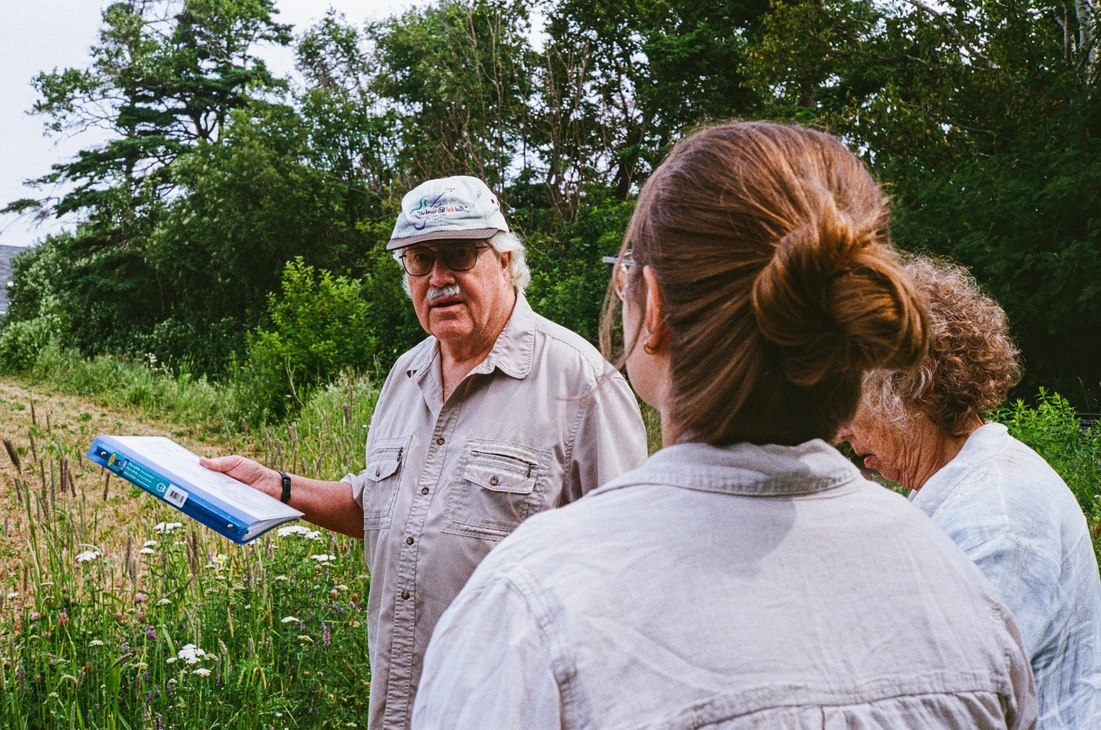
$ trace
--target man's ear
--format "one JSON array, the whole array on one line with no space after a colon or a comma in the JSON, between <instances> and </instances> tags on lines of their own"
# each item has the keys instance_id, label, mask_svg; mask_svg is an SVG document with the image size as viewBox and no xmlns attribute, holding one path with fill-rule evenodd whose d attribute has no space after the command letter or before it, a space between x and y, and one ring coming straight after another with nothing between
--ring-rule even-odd
<instances>
[{"instance_id":1,"label":"man's ear","mask_svg":"<svg viewBox=\"0 0 1101 730\"><path fill-rule=\"evenodd\" d=\"M497 253L503 270L503 273L508 281L511 282L511 266L512 252Z\"/></svg>"},{"instance_id":2,"label":"man's ear","mask_svg":"<svg viewBox=\"0 0 1101 730\"><path fill-rule=\"evenodd\" d=\"M671 338L671 331L665 319L664 302L660 285L651 266L647 265L642 269L645 291L645 330L650 333L647 339L647 343L652 350L661 350L669 346Z\"/></svg>"}]
</instances>

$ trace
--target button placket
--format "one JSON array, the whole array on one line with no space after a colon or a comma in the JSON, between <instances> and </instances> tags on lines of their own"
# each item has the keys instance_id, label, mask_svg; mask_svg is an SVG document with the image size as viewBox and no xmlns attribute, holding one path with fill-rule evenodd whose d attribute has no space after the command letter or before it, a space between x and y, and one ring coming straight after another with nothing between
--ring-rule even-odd
<instances>
[{"instance_id":1,"label":"button placket","mask_svg":"<svg viewBox=\"0 0 1101 730\"><path fill-rule=\"evenodd\" d=\"M407 716L409 710L407 706L412 684L412 659L415 641L416 604L415 597L419 547L418 540L422 535L431 500L413 500L405 525L405 537L398 561L396 586L399 600L395 601L392 634L390 675L388 684L385 715L392 720ZM428 451L419 482L422 495L429 494L431 485L439 481L443 469L445 436L449 438L458 419L461 402L455 401L444 406L438 416L433 438L428 443Z\"/></svg>"}]
</instances>

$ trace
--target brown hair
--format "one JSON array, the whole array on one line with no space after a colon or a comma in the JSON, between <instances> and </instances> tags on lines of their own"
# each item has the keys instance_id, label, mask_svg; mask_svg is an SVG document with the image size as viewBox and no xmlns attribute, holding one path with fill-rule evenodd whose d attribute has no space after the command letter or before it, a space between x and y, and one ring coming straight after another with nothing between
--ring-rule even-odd
<instances>
[{"instance_id":1,"label":"brown hair","mask_svg":"<svg viewBox=\"0 0 1101 730\"><path fill-rule=\"evenodd\" d=\"M642 266L652 266L662 292L666 319L672 333L669 425L676 439L721 444L739 442L797 444L813 438L830 438L856 413L864 371L877 367L908 368L918 365L926 348L927 318L889 243L887 201L863 164L835 138L806 128L764 123L729 123L701 130L679 143L644 185L624 241L634 260L627 295L638 302ZM605 344L616 320L614 297L607 297L602 330Z\"/></svg>"},{"instance_id":2,"label":"brown hair","mask_svg":"<svg viewBox=\"0 0 1101 730\"><path fill-rule=\"evenodd\" d=\"M965 436L986 413L1004 402L1008 392L1021 379L1019 353L1010 335L1006 315L997 302L982 293L977 283L966 269L950 262L923 256L914 256L905 264L905 269L928 310L931 326L929 350L916 372L902 373L878 370L868 374L865 383L865 404L880 416L904 427L908 422L908 409L917 409L939 428L953 436Z\"/></svg>"}]
</instances>

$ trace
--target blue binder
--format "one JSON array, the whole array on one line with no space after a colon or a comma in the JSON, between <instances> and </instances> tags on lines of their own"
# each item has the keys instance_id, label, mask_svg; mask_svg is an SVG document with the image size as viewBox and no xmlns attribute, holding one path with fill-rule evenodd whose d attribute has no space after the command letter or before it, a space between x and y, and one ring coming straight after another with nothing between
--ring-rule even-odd
<instances>
[{"instance_id":1,"label":"blue binder","mask_svg":"<svg viewBox=\"0 0 1101 730\"><path fill-rule=\"evenodd\" d=\"M86 454L87 458L149 493L191 518L238 544L250 542L277 525L299 518L303 514L236 481L247 492L249 501L256 501L266 508L265 499L275 504L268 509L278 514L265 519L252 514L239 503L234 505L228 498L221 498L178 471L169 470L142 453L141 444L153 440L163 442L155 445L161 449L173 447L184 454L190 454L186 449L162 437L118 437L102 435L95 438ZM198 456L191 454L197 465Z\"/></svg>"}]
</instances>

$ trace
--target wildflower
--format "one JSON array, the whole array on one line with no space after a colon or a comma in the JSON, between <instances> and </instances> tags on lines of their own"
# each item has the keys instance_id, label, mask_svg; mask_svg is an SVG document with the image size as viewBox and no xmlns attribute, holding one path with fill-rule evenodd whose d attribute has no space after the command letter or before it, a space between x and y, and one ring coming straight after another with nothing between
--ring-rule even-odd
<instances>
[{"instance_id":1,"label":"wildflower","mask_svg":"<svg viewBox=\"0 0 1101 730\"><path fill-rule=\"evenodd\" d=\"M155 553L154 548L144 547L139 550L139 554L146 555L151 555Z\"/></svg>"},{"instance_id":2,"label":"wildflower","mask_svg":"<svg viewBox=\"0 0 1101 730\"><path fill-rule=\"evenodd\" d=\"M124 616L121 611L116 611L114 615L115 620L120 623L124 620Z\"/></svg>"},{"instance_id":3,"label":"wildflower","mask_svg":"<svg viewBox=\"0 0 1101 730\"><path fill-rule=\"evenodd\" d=\"M69 616L66 611L63 610L59 612L58 618L58 622L59 626L67 626L70 622Z\"/></svg>"},{"instance_id":4,"label":"wildflower","mask_svg":"<svg viewBox=\"0 0 1101 730\"><path fill-rule=\"evenodd\" d=\"M157 601L157 605L160 606L167 605L171 603L170 599L166 598L163 598Z\"/></svg>"},{"instance_id":5,"label":"wildflower","mask_svg":"<svg viewBox=\"0 0 1101 730\"><path fill-rule=\"evenodd\" d=\"M147 624L146 632L147 638L152 640L156 640L157 636L152 626Z\"/></svg>"},{"instance_id":6,"label":"wildflower","mask_svg":"<svg viewBox=\"0 0 1101 730\"><path fill-rule=\"evenodd\" d=\"M79 563L93 562L103 554L97 550L88 550L78 554L75 560Z\"/></svg>"},{"instance_id":7,"label":"wildflower","mask_svg":"<svg viewBox=\"0 0 1101 730\"><path fill-rule=\"evenodd\" d=\"M136 621L140 623L145 621L146 615L144 611L138 611L135 617Z\"/></svg>"},{"instance_id":8,"label":"wildflower","mask_svg":"<svg viewBox=\"0 0 1101 730\"><path fill-rule=\"evenodd\" d=\"M141 592L137 592L134 597L134 603L141 603L147 600L147 596Z\"/></svg>"},{"instance_id":9,"label":"wildflower","mask_svg":"<svg viewBox=\"0 0 1101 730\"><path fill-rule=\"evenodd\" d=\"M143 542L143 547L150 548L150 547L154 548L159 546L159 542L155 540L151 540Z\"/></svg>"},{"instance_id":10,"label":"wildflower","mask_svg":"<svg viewBox=\"0 0 1101 730\"><path fill-rule=\"evenodd\" d=\"M143 670L148 668L148 664L144 662L140 661L134 664L134 667L139 670Z\"/></svg>"},{"instance_id":11,"label":"wildflower","mask_svg":"<svg viewBox=\"0 0 1101 730\"><path fill-rule=\"evenodd\" d=\"M49 693L49 698L57 698L60 696L59 695L56 691Z\"/></svg>"},{"instance_id":12,"label":"wildflower","mask_svg":"<svg viewBox=\"0 0 1101 730\"><path fill-rule=\"evenodd\" d=\"M322 638L323 643L327 646L331 644L331 634L329 629L324 620L321 624L322 630L323 631Z\"/></svg>"},{"instance_id":13,"label":"wildflower","mask_svg":"<svg viewBox=\"0 0 1101 730\"><path fill-rule=\"evenodd\" d=\"M206 655L205 651L197 647L193 644L187 644L181 648L177 655L178 658L185 661L190 665L200 662L202 657Z\"/></svg>"},{"instance_id":14,"label":"wildflower","mask_svg":"<svg viewBox=\"0 0 1101 730\"><path fill-rule=\"evenodd\" d=\"M310 555L310 559L314 559L320 563L325 562L335 561L337 559L337 555L317 554Z\"/></svg>"},{"instance_id":15,"label":"wildflower","mask_svg":"<svg viewBox=\"0 0 1101 730\"><path fill-rule=\"evenodd\" d=\"M337 590L335 588L329 591L330 598L334 600L338 598L339 594Z\"/></svg>"},{"instance_id":16,"label":"wildflower","mask_svg":"<svg viewBox=\"0 0 1101 730\"><path fill-rule=\"evenodd\" d=\"M280 621L285 624L292 623L301 623L300 619L294 616L286 616Z\"/></svg>"},{"instance_id":17,"label":"wildflower","mask_svg":"<svg viewBox=\"0 0 1101 730\"><path fill-rule=\"evenodd\" d=\"M277 534L280 538L292 535L301 535L304 539L317 541L321 539L321 535L320 531L310 529L299 524L277 529Z\"/></svg>"},{"instance_id":18,"label":"wildflower","mask_svg":"<svg viewBox=\"0 0 1101 730\"><path fill-rule=\"evenodd\" d=\"M282 581L289 581L289 578L285 575L278 575L273 578L273 582Z\"/></svg>"},{"instance_id":19,"label":"wildflower","mask_svg":"<svg viewBox=\"0 0 1101 730\"><path fill-rule=\"evenodd\" d=\"M300 635L299 634L298 639L304 643L313 643L313 639L308 635Z\"/></svg>"},{"instance_id":20,"label":"wildflower","mask_svg":"<svg viewBox=\"0 0 1101 730\"><path fill-rule=\"evenodd\" d=\"M42 615L38 612L36 611L31 613L29 617L31 621L37 621L41 616Z\"/></svg>"},{"instance_id":21,"label":"wildflower","mask_svg":"<svg viewBox=\"0 0 1101 730\"><path fill-rule=\"evenodd\" d=\"M89 642L90 646L100 647L105 645L103 641L98 639L94 639Z\"/></svg>"},{"instance_id":22,"label":"wildflower","mask_svg":"<svg viewBox=\"0 0 1101 730\"><path fill-rule=\"evenodd\" d=\"M173 664L177 661L177 657L170 657L165 660L167 664Z\"/></svg>"},{"instance_id":23,"label":"wildflower","mask_svg":"<svg viewBox=\"0 0 1101 730\"><path fill-rule=\"evenodd\" d=\"M182 523L176 522L159 522L152 529L157 532L162 533L170 533L176 529L182 527Z\"/></svg>"},{"instance_id":24,"label":"wildflower","mask_svg":"<svg viewBox=\"0 0 1101 730\"><path fill-rule=\"evenodd\" d=\"M200 668L193 670L192 674L204 677L211 675L211 670L206 668L200 667Z\"/></svg>"},{"instance_id":25,"label":"wildflower","mask_svg":"<svg viewBox=\"0 0 1101 730\"><path fill-rule=\"evenodd\" d=\"M11 600L19 597L19 593L12 591L14 592L9 592L7 595L7 599Z\"/></svg>"},{"instance_id":26,"label":"wildflower","mask_svg":"<svg viewBox=\"0 0 1101 730\"><path fill-rule=\"evenodd\" d=\"M225 554L218 554L210 558L210 564L217 568L223 567L228 558Z\"/></svg>"}]
</instances>

